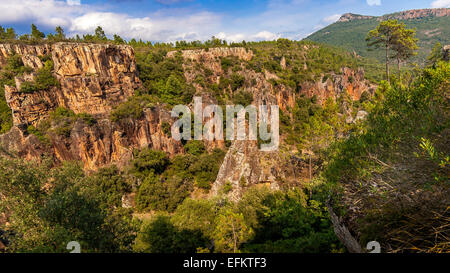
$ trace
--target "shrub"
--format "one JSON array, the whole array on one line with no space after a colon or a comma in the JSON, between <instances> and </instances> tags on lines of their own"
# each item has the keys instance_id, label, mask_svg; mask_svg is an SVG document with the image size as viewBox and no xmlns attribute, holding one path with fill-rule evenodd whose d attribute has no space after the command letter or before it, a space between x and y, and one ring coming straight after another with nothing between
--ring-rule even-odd
<instances>
[{"instance_id":1,"label":"shrub","mask_svg":"<svg viewBox=\"0 0 450 273\"><path fill-rule=\"evenodd\" d=\"M53 68L53 63L50 59L45 62L45 66L37 71L36 76L33 82L29 82L27 81L22 84L20 91L26 93L31 93L40 90L47 90L51 88L51 87L58 86L60 85L57 79L53 76L52 72Z\"/></svg>"},{"instance_id":2,"label":"shrub","mask_svg":"<svg viewBox=\"0 0 450 273\"><path fill-rule=\"evenodd\" d=\"M44 67L38 70L36 75L35 84L37 89L40 90L47 90L55 86L59 86L59 84L58 80L54 77L52 73L53 67L53 63L51 60L47 60L45 63Z\"/></svg>"},{"instance_id":3,"label":"shrub","mask_svg":"<svg viewBox=\"0 0 450 273\"><path fill-rule=\"evenodd\" d=\"M131 172L139 177L145 177L151 174L151 173L160 174L164 172L166 168L169 164L169 159L166 153L162 151L153 150L148 148L142 149L144 150L134 152L134 158L132 162L132 167Z\"/></svg>"},{"instance_id":4,"label":"shrub","mask_svg":"<svg viewBox=\"0 0 450 273\"><path fill-rule=\"evenodd\" d=\"M156 216L156 218L151 220L151 222L143 225L142 229L139 234L137 240L139 244L137 250L142 252L157 253L196 253L197 248L205 248L208 241L206 239L202 234L201 231L195 230L189 230L182 228L178 228L173 225L170 220L170 217L166 216Z\"/></svg>"},{"instance_id":5,"label":"shrub","mask_svg":"<svg viewBox=\"0 0 450 273\"><path fill-rule=\"evenodd\" d=\"M38 89L35 84L34 82L32 82L26 81L22 83L20 88L20 92L27 93L32 93L38 91Z\"/></svg>"},{"instance_id":6,"label":"shrub","mask_svg":"<svg viewBox=\"0 0 450 273\"><path fill-rule=\"evenodd\" d=\"M234 60L232 58L224 57L225 58L221 58L221 66L223 70L223 71L227 72L229 68L233 66L234 64Z\"/></svg>"},{"instance_id":7,"label":"shrub","mask_svg":"<svg viewBox=\"0 0 450 273\"><path fill-rule=\"evenodd\" d=\"M148 95L141 95L139 96L135 96L129 97L127 101L120 104L112 111L110 117L113 122L117 122L124 119L128 118L139 119L143 117L143 112L145 108L149 108L154 106L154 98Z\"/></svg>"},{"instance_id":8,"label":"shrub","mask_svg":"<svg viewBox=\"0 0 450 273\"><path fill-rule=\"evenodd\" d=\"M156 210L166 210L167 206L166 207L167 192L161 180L151 171L144 180L140 186L136 196L136 207L139 211L143 211L147 209Z\"/></svg>"},{"instance_id":9,"label":"shrub","mask_svg":"<svg viewBox=\"0 0 450 273\"><path fill-rule=\"evenodd\" d=\"M189 141L184 147L186 151L186 153L196 156L200 155L205 153L206 151L205 147L202 141L197 141L193 140L195 141Z\"/></svg>"},{"instance_id":10,"label":"shrub","mask_svg":"<svg viewBox=\"0 0 450 273\"><path fill-rule=\"evenodd\" d=\"M241 105L245 107L249 105L253 102L253 97L252 93L245 91L237 91L233 96L233 103L236 105Z\"/></svg>"},{"instance_id":11,"label":"shrub","mask_svg":"<svg viewBox=\"0 0 450 273\"><path fill-rule=\"evenodd\" d=\"M233 91L237 90L242 87L245 81L245 77L242 75L235 73L234 72L231 76L231 88Z\"/></svg>"}]
</instances>

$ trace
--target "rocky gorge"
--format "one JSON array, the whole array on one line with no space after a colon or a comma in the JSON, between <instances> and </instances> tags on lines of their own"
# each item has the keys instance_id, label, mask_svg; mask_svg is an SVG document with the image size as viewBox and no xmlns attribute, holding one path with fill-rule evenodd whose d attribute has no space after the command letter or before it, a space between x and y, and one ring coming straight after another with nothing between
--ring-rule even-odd
<instances>
[{"instance_id":1,"label":"rocky gorge","mask_svg":"<svg viewBox=\"0 0 450 273\"><path fill-rule=\"evenodd\" d=\"M68 160L82 161L86 169L92 170L114 163L124 167L133 156L132 149L150 148L167 152L171 156L184 152L183 145L173 140L163 128L164 124L173 124L168 107L158 104L145 108L142 117L138 119L129 118L115 122L111 120L110 114L114 107L130 98L142 86L137 69L133 47L127 46L92 44L59 43L51 45L20 45L6 44L0 45L0 64L4 65L8 56L14 53L20 55L25 66L32 68L33 72L15 77L15 86L5 86L5 98L12 111L14 127L7 133L0 136L0 152L30 159L39 159L45 155L53 157L59 162ZM210 96L205 88L194 80L201 74L209 81L219 83L221 77L228 73L221 67L221 59L228 57L242 61L241 68L238 73L243 79L243 88L253 96L252 105L275 104L285 113L294 107L299 96L316 97L322 105L329 98L336 99L346 93L353 100L359 100L363 92L373 93L376 87L364 79L364 71L343 67L339 73L334 73L326 77L322 75L317 82L305 82L299 87L300 93L283 84L272 84L280 77L268 71L257 72L246 67L244 62L251 61L255 54L247 48L212 48L208 50L186 50L182 52L184 74L187 82L195 87L197 97L201 95L205 103L217 103L216 99ZM277 188L280 181L296 181L302 173L307 173L305 164L292 159L294 154L288 150L269 153L259 151L257 143L248 141L233 141L228 151L211 192L216 195L227 182L233 183L233 190L229 195L238 198L244 187L263 183ZM96 119L96 123L88 124L80 118L75 122L67 135L49 134L48 143L43 143L36 135L27 133L26 127L31 125L36 126L45 119L58 107L69 109L76 114L87 113ZM47 90L41 90L31 93L21 92L21 85L26 81L33 80L36 71L44 66L43 56L52 60L54 64L53 74L60 84ZM209 149L216 147L225 148L224 141L205 142ZM201 65L209 71L208 75L203 75L201 70L195 69L196 65ZM168 53L166 58L174 58L178 51L173 51ZM221 91L233 97L233 89Z\"/></svg>"}]
</instances>

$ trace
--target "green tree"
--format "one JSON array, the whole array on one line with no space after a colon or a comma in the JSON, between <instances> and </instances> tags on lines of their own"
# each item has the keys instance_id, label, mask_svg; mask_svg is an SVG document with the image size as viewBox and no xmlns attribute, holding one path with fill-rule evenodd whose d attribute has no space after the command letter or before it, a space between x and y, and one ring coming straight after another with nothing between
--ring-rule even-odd
<instances>
[{"instance_id":1,"label":"green tree","mask_svg":"<svg viewBox=\"0 0 450 273\"><path fill-rule=\"evenodd\" d=\"M114 34L114 43L119 44L126 44L126 41L119 36L120 35Z\"/></svg>"},{"instance_id":2,"label":"green tree","mask_svg":"<svg viewBox=\"0 0 450 273\"><path fill-rule=\"evenodd\" d=\"M107 39L106 35L104 31L101 26L98 26L95 30L95 39L98 41L106 41Z\"/></svg>"},{"instance_id":3,"label":"green tree","mask_svg":"<svg viewBox=\"0 0 450 273\"><path fill-rule=\"evenodd\" d=\"M240 245L249 239L253 233L253 230L247 226L242 213L234 213L231 209L227 209L224 213L219 215L217 220L217 224L215 232L215 247L217 251L224 252L228 252L239 253L239 249Z\"/></svg>"},{"instance_id":4,"label":"green tree","mask_svg":"<svg viewBox=\"0 0 450 273\"><path fill-rule=\"evenodd\" d=\"M400 23L400 26L398 30L399 34L398 33L399 37L393 47L394 54L391 57L397 61L398 74L400 78L400 67L401 63L409 59L417 54L416 50L418 49L417 43L418 39L415 38L416 32L412 29L406 29L406 25L404 23Z\"/></svg>"},{"instance_id":5,"label":"green tree","mask_svg":"<svg viewBox=\"0 0 450 273\"><path fill-rule=\"evenodd\" d=\"M164 172L169 163L168 157L166 153L162 151L153 150L148 148L138 151L134 153L135 157L132 163L132 167L131 172L135 175L140 178L144 178L151 173L160 174Z\"/></svg>"},{"instance_id":6,"label":"green tree","mask_svg":"<svg viewBox=\"0 0 450 273\"><path fill-rule=\"evenodd\" d=\"M136 205L138 210L143 211L147 209L164 211L167 207L167 202L168 194L165 186L161 180L160 177L152 173L150 173L144 180L140 186L138 192L136 196Z\"/></svg>"},{"instance_id":7,"label":"green tree","mask_svg":"<svg viewBox=\"0 0 450 273\"><path fill-rule=\"evenodd\" d=\"M5 39L10 40L15 40L17 37L17 35L14 29L12 28L8 28L6 31L5 35Z\"/></svg>"},{"instance_id":8,"label":"green tree","mask_svg":"<svg viewBox=\"0 0 450 273\"><path fill-rule=\"evenodd\" d=\"M443 48L441 44L438 41L435 45L427 58L427 65L432 66L436 65L439 61L443 60L444 56L443 52Z\"/></svg>"},{"instance_id":9,"label":"green tree","mask_svg":"<svg viewBox=\"0 0 450 273\"><path fill-rule=\"evenodd\" d=\"M0 190L2 194L2 202L0 202L0 211L9 213L9 225L0 224L0 229L12 234L8 251L13 252L67 252L65 248L68 242L74 240L80 242L83 252L113 252L130 251L135 231L131 219L131 214L120 209L112 208L102 201L102 189L89 184L80 165L66 162L59 168L50 168L51 160L44 159L42 163L11 160L0 158Z\"/></svg>"},{"instance_id":10,"label":"green tree","mask_svg":"<svg viewBox=\"0 0 450 273\"><path fill-rule=\"evenodd\" d=\"M207 241L200 231L196 230L179 229L172 224L169 217L159 215L148 223L144 224L138 236L135 250L139 252L158 253L196 253L196 250L200 247L205 248Z\"/></svg>"},{"instance_id":11,"label":"green tree","mask_svg":"<svg viewBox=\"0 0 450 273\"><path fill-rule=\"evenodd\" d=\"M367 36L366 39L369 49L376 48L374 49L383 48L385 51L386 73L386 78L389 82L390 77L389 68L389 60L393 58L397 59L399 65L401 60L404 60L409 58L415 54L414 52L417 48L417 39L414 38L415 34L415 30L406 29L406 25L404 23L400 23L396 20L388 20L380 22L376 29L370 31ZM389 55L391 50L395 52L393 56Z\"/></svg>"},{"instance_id":12,"label":"green tree","mask_svg":"<svg viewBox=\"0 0 450 273\"><path fill-rule=\"evenodd\" d=\"M57 41L62 41L66 39L66 38L63 28L61 26L57 26L55 30L56 34L54 36Z\"/></svg>"},{"instance_id":13,"label":"green tree","mask_svg":"<svg viewBox=\"0 0 450 273\"><path fill-rule=\"evenodd\" d=\"M5 38L6 33L4 28L0 25L0 40L6 39Z\"/></svg>"},{"instance_id":14,"label":"green tree","mask_svg":"<svg viewBox=\"0 0 450 273\"><path fill-rule=\"evenodd\" d=\"M215 228L215 219L217 215L217 206L214 200L195 200L188 197L183 203L178 206L174 214L171 219L173 224L178 227L193 230L201 230L206 237L212 238L214 234Z\"/></svg>"},{"instance_id":15,"label":"green tree","mask_svg":"<svg viewBox=\"0 0 450 273\"><path fill-rule=\"evenodd\" d=\"M45 38L45 34L37 29L36 25L32 24L31 27L31 37L35 40L43 40L41 39Z\"/></svg>"}]
</instances>

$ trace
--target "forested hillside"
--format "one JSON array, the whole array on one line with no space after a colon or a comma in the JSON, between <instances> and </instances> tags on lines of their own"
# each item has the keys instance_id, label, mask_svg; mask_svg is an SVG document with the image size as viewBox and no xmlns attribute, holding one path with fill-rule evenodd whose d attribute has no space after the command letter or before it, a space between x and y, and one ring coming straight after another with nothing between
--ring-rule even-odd
<instances>
[{"instance_id":1,"label":"forested hillside","mask_svg":"<svg viewBox=\"0 0 450 273\"><path fill-rule=\"evenodd\" d=\"M400 16L396 13L379 17L366 17L347 20L342 19L310 35L305 39L317 42L340 47L351 52L355 52L359 55L371 59L375 59L382 62L384 57L383 52L377 51L368 51L365 39L368 32L376 27L381 20L390 18L395 19L406 24L408 28L416 29L416 35L419 40L418 44L419 48L418 55L412 59L418 63L425 63L426 58L436 43L440 43L442 45L446 45L450 44L450 16L445 16L439 17L432 15L420 15L410 17Z\"/></svg>"},{"instance_id":2,"label":"forested hillside","mask_svg":"<svg viewBox=\"0 0 450 273\"><path fill-rule=\"evenodd\" d=\"M174 44L160 44L133 40L126 42L117 35L110 41L99 26L95 34L66 39L61 28L45 38L34 26L31 35L17 39L11 30L3 31L0 47L0 92L0 252L65 252L68 241L79 241L83 252L205 253L340 253L350 251L344 238L336 234L336 226L346 225L363 252L368 241L380 241L383 252L448 252L449 186L449 91L450 65L440 50L427 67L392 77L391 82L381 81L383 73L379 66L368 66L369 61L338 48L314 42L282 39L269 42L246 42L229 44L217 38L204 42L178 42ZM263 152L258 149L262 141L176 141L172 138L170 109L177 104L192 106L193 96L199 96L206 103L223 107L230 104L251 105L272 104L280 107L280 146L277 151Z\"/></svg>"}]
</instances>

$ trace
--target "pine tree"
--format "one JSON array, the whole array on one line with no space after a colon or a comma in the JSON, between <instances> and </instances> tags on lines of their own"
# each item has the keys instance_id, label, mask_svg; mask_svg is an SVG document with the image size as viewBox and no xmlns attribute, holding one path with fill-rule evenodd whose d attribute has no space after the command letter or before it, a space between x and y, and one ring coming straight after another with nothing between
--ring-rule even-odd
<instances>
[{"instance_id":1,"label":"pine tree","mask_svg":"<svg viewBox=\"0 0 450 273\"><path fill-rule=\"evenodd\" d=\"M17 37L17 35L14 29L12 28L8 28L6 31L5 35L5 39L10 40L15 40Z\"/></svg>"},{"instance_id":2,"label":"pine tree","mask_svg":"<svg viewBox=\"0 0 450 273\"><path fill-rule=\"evenodd\" d=\"M101 41L106 41L107 39L106 35L103 29L101 28L103 27L98 26L95 31L95 36L96 40Z\"/></svg>"},{"instance_id":3,"label":"pine tree","mask_svg":"<svg viewBox=\"0 0 450 273\"><path fill-rule=\"evenodd\" d=\"M66 39L66 38L63 28L61 26L57 26L55 30L56 33L54 37L55 37L56 40L61 41Z\"/></svg>"},{"instance_id":4,"label":"pine tree","mask_svg":"<svg viewBox=\"0 0 450 273\"><path fill-rule=\"evenodd\" d=\"M434 66L438 61L443 60L444 57L442 45L438 42L437 42L433 48L430 54L427 59L427 65L432 66Z\"/></svg>"},{"instance_id":5,"label":"pine tree","mask_svg":"<svg viewBox=\"0 0 450 273\"><path fill-rule=\"evenodd\" d=\"M37 28L33 23L31 26L31 37L36 40L40 40L44 38L45 38L45 34L37 29Z\"/></svg>"},{"instance_id":6,"label":"pine tree","mask_svg":"<svg viewBox=\"0 0 450 273\"><path fill-rule=\"evenodd\" d=\"M406 29L406 25L404 23L400 23L396 20L387 20L380 23L377 28L369 32L366 39L369 49L375 48L376 49L382 48L385 50L386 70L386 78L389 82L390 77L389 68L389 60L392 58L396 59L399 67L401 61L409 58L414 55L417 48L417 39L415 39L415 30ZM394 51L394 55L390 55L390 50Z\"/></svg>"},{"instance_id":7,"label":"pine tree","mask_svg":"<svg viewBox=\"0 0 450 273\"><path fill-rule=\"evenodd\" d=\"M239 253L239 246L249 238L253 234L253 230L249 228L245 222L244 217L242 213L236 213L229 209L223 214L219 215L215 233L215 246L217 250L224 252L228 252Z\"/></svg>"}]
</instances>

